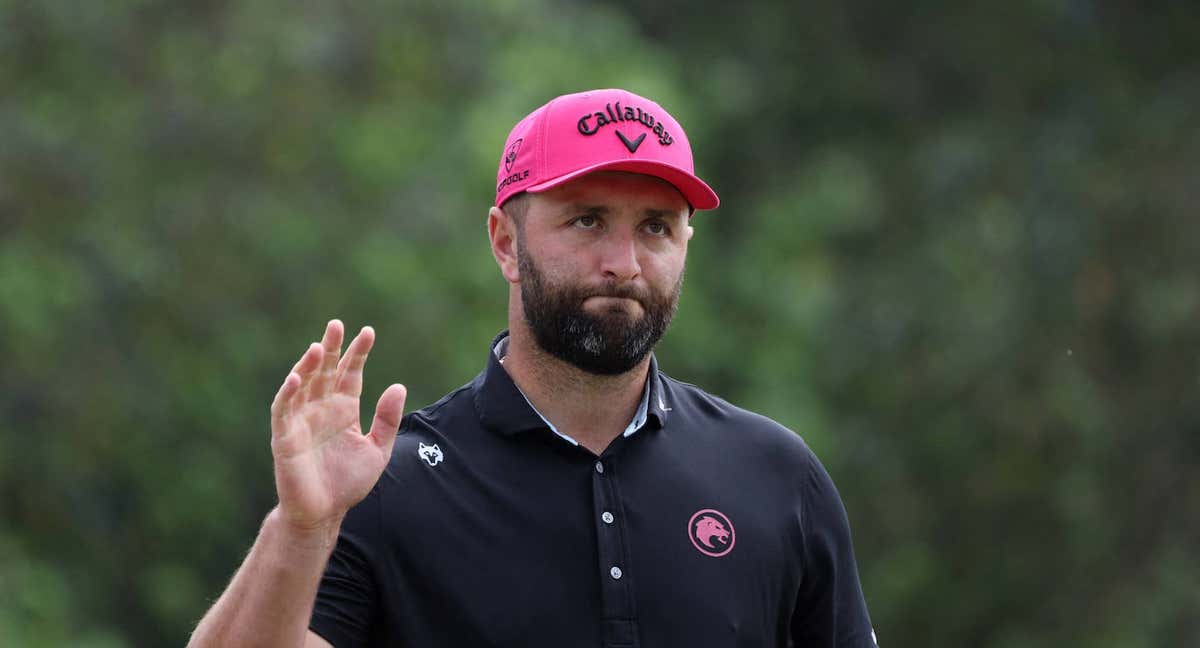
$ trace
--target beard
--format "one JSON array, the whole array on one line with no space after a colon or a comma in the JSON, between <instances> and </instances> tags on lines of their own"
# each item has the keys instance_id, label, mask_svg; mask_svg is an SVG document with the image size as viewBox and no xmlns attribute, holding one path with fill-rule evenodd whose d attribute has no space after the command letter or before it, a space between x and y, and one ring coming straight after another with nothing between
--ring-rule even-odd
<instances>
[{"instance_id":1,"label":"beard","mask_svg":"<svg viewBox=\"0 0 1200 648\"><path fill-rule=\"evenodd\" d=\"M553 285L522 246L517 249L524 318L540 348L551 355L586 372L597 375L615 375L628 372L647 356L667 329L676 311L683 280L683 273L669 291L661 293L627 284L622 286L612 282L593 287ZM643 312L640 317L619 307L591 313L584 310L583 301L596 296L634 299L641 305Z\"/></svg>"}]
</instances>

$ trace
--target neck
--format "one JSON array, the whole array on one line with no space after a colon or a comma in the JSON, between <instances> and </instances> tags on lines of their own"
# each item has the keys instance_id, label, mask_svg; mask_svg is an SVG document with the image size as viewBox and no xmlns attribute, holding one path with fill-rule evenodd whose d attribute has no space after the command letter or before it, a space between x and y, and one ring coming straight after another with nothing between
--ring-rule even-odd
<instances>
[{"instance_id":1,"label":"neck","mask_svg":"<svg viewBox=\"0 0 1200 648\"><path fill-rule=\"evenodd\" d=\"M591 374L548 354L539 347L523 321L511 321L508 349L502 366L538 411L560 431L598 455L625 429L637 411L645 388L650 359L646 357L628 372L609 376Z\"/></svg>"}]
</instances>

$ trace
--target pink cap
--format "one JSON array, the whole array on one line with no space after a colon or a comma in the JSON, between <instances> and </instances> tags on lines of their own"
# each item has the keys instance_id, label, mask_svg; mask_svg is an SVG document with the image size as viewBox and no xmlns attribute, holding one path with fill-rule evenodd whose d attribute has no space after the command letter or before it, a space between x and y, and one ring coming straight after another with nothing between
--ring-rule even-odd
<instances>
[{"instance_id":1,"label":"pink cap","mask_svg":"<svg viewBox=\"0 0 1200 648\"><path fill-rule=\"evenodd\" d=\"M603 170L625 171L655 176L673 184L695 210L714 209L720 202L714 191L695 175L690 144L679 123L657 103L624 90L604 89L560 96L534 111L516 124L508 136L498 170L496 204L500 206L510 197L523 191L538 193L547 190L588 173Z\"/></svg>"}]
</instances>

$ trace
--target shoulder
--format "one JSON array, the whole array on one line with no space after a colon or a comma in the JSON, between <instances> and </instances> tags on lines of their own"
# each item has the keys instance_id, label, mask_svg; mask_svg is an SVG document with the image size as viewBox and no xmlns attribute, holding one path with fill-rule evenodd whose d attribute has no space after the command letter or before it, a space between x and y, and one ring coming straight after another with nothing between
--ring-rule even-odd
<instances>
[{"instance_id":1,"label":"shoulder","mask_svg":"<svg viewBox=\"0 0 1200 648\"><path fill-rule=\"evenodd\" d=\"M437 434L439 430L453 425L459 418L467 416L474 418L475 413L473 396L477 381L472 381L448 393L437 401L425 407L407 414L403 417L398 434L402 436L407 435L420 436L424 434Z\"/></svg>"},{"instance_id":2,"label":"shoulder","mask_svg":"<svg viewBox=\"0 0 1200 648\"><path fill-rule=\"evenodd\" d=\"M845 509L832 478L822 463L799 434L770 418L735 405L696 386L663 376L665 400L673 400L671 427L678 423L685 431L689 447L706 446L703 450L693 451L718 460L726 467L739 467L747 481L742 483L748 488L753 483L768 484L772 488L793 493L809 529L832 528L848 538L848 532Z\"/></svg>"},{"instance_id":3,"label":"shoulder","mask_svg":"<svg viewBox=\"0 0 1200 648\"><path fill-rule=\"evenodd\" d=\"M449 456L452 448L467 441L471 431L477 424L473 400L474 380L448 393L434 403L420 409L407 413L403 416L388 465L376 485L376 489L386 488L391 484L400 483L402 487L415 487L414 479L419 480L429 475L422 467L436 466Z\"/></svg>"},{"instance_id":4,"label":"shoulder","mask_svg":"<svg viewBox=\"0 0 1200 648\"><path fill-rule=\"evenodd\" d=\"M660 373L664 401L659 406L671 408L667 413L673 422L686 427L689 433L702 437L704 442L713 444L724 452L731 452L735 454L750 453L772 466L792 472L801 467L806 471L811 470L818 461L800 434L769 417L736 405L693 384L681 381Z\"/></svg>"}]
</instances>

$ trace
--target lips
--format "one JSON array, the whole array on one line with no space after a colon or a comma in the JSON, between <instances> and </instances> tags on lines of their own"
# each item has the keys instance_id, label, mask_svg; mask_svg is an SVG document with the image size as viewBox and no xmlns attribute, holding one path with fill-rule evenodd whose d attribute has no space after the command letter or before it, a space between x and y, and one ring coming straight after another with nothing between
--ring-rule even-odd
<instances>
[{"instance_id":1,"label":"lips","mask_svg":"<svg viewBox=\"0 0 1200 648\"><path fill-rule=\"evenodd\" d=\"M595 295L594 297L600 300L612 300L607 302L601 301L591 305L593 309L598 309L598 312L619 313L630 316L645 313L646 309L645 305L638 299L631 297L619 297L607 295ZM638 305L636 310L630 303ZM585 303L592 298L588 298Z\"/></svg>"},{"instance_id":2,"label":"lips","mask_svg":"<svg viewBox=\"0 0 1200 648\"><path fill-rule=\"evenodd\" d=\"M640 303L645 303L647 296L643 292L632 286L625 286L627 287L609 289L586 295L584 300L594 297L621 299L628 299L636 301Z\"/></svg>"},{"instance_id":3,"label":"lips","mask_svg":"<svg viewBox=\"0 0 1200 648\"><path fill-rule=\"evenodd\" d=\"M623 301L627 301L635 303L643 310L645 310L645 305L643 301L635 296L615 295L593 295L583 299L584 303L593 298L604 300ZM610 306L617 307L616 302Z\"/></svg>"}]
</instances>

